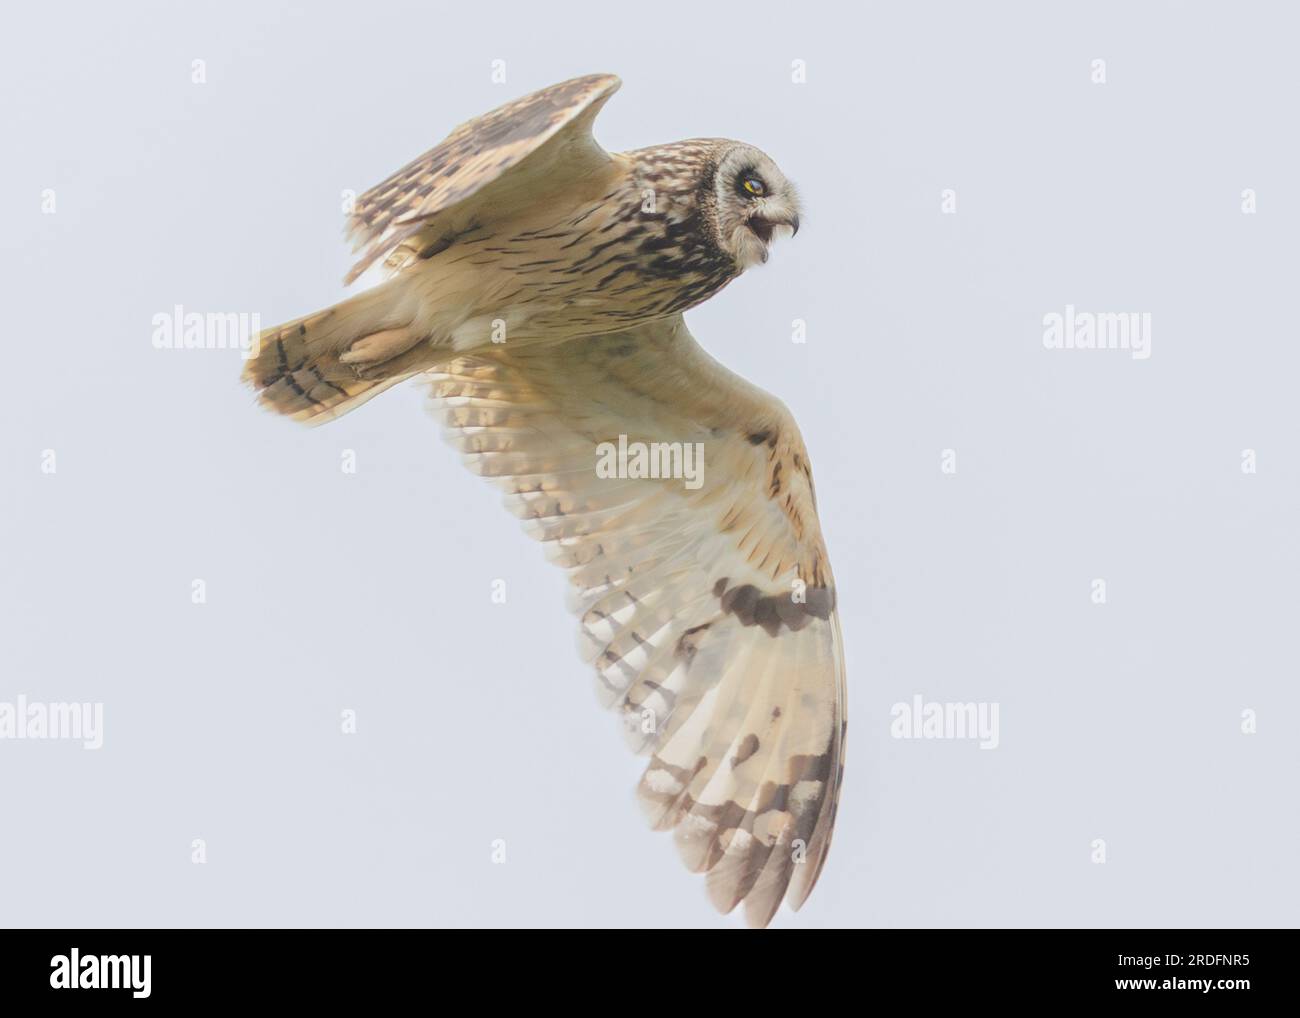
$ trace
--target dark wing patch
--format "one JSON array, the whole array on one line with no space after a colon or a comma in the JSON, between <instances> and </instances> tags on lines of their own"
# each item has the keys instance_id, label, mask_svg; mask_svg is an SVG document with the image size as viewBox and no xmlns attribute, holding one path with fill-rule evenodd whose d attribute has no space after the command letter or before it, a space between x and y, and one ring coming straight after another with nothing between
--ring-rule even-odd
<instances>
[{"instance_id":1,"label":"dark wing patch","mask_svg":"<svg viewBox=\"0 0 1300 1018\"><path fill-rule=\"evenodd\" d=\"M778 401L723 369L696 344L679 317L614 334L480 351L441 366L433 378L440 415L469 467L508 491L507 505L549 549L549 558L569 573L583 656L594 668L600 701L621 712L621 726L633 750L651 756L638 787L638 801L654 828L670 831L687 866L705 873L710 900L724 912L743 902L747 923L766 926L784 898L796 909L809 896L827 855L843 771L846 689L834 588L812 499L807 457L795 421ZM595 468L595 446L602 436L623 434L705 443L709 468L698 492L658 480L601 478ZM783 492L774 500L766 482L773 462L785 462Z\"/></svg>"},{"instance_id":2,"label":"dark wing patch","mask_svg":"<svg viewBox=\"0 0 1300 1018\"><path fill-rule=\"evenodd\" d=\"M760 626L771 636L776 637L783 627L796 633L815 619L828 619L835 608L835 589L829 586L806 587L798 600L791 593L765 594L751 583L728 587L728 578L721 578L713 587L723 613L735 616L743 626Z\"/></svg>"},{"instance_id":3,"label":"dark wing patch","mask_svg":"<svg viewBox=\"0 0 1300 1018\"><path fill-rule=\"evenodd\" d=\"M589 132L591 121L605 100L617 90L622 81L615 75L589 75L557 84L514 101L458 126L445 140L359 197L347 228L355 250L368 249L344 280L350 283L388 251L423 228L428 219L466 199L514 167L567 126Z\"/></svg>"}]
</instances>

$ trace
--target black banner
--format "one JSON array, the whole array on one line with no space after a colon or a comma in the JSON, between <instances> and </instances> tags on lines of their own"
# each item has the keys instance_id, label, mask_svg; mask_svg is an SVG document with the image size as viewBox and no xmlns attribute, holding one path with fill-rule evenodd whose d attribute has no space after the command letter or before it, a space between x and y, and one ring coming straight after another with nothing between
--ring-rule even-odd
<instances>
[{"instance_id":1,"label":"black banner","mask_svg":"<svg viewBox=\"0 0 1300 1018\"><path fill-rule=\"evenodd\" d=\"M772 975L784 973L778 1000L787 993L804 1006L813 983L827 982L826 992L876 1004L891 1000L925 1009L937 1003L1141 1001L1144 1005L1162 997L1180 1008L1209 1000L1219 1007L1288 1002L1293 996L1293 931L850 931L814 933L768 932L601 931L598 942L586 931L82 931L41 930L0 932L0 985L6 1003L92 1007L113 1003L137 1008L244 1002L396 1003L454 984L489 1008L508 992L556 994L573 1003L616 980L649 1000L697 983L744 997L743 980L758 977L750 993L766 999Z\"/></svg>"}]
</instances>

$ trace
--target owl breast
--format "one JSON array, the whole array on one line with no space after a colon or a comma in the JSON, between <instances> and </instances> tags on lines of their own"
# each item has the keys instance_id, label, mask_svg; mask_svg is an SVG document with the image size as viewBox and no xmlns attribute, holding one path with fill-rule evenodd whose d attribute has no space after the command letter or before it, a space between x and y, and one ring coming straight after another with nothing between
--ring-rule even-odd
<instances>
[{"instance_id":1,"label":"owl breast","mask_svg":"<svg viewBox=\"0 0 1300 1018\"><path fill-rule=\"evenodd\" d=\"M709 298L739 273L733 259L718 247L695 180L685 180L666 171L670 167L637 165L613 190L559 214L547 209L503 234L493 230L460 238L436 259L449 269L458 264L493 277L502 303L517 314L516 337L531 333L574 336L619 331L677 314Z\"/></svg>"}]
</instances>

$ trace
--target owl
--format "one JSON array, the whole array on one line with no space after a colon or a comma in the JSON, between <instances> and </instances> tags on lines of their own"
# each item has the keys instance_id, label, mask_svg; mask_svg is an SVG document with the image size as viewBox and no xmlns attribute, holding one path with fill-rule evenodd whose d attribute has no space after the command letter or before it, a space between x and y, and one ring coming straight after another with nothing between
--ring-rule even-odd
<instances>
[{"instance_id":1,"label":"owl","mask_svg":"<svg viewBox=\"0 0 1300 1018\"><path fill-rule=\"evenodd\" d=\"M621 82L613 75L591 75L550 87L464 124L437 146L360 197L348 225L361 256L345 281L350 282L378 262L392 278L348 301L265 332L244 374L271 408L315 424L338 415L397 382L459 353L505 342L512 346L617 331L671 317L712 296L747 268L767 260L775 236L799 229L798 199L792 186L770 158L750 144L717 139L682 141L622 154L608 154L591 137L592 120Z\"/></svg>"},{"instance_id":2,"label":"owl","mask_svg":"<svg viewBox=\"0 0 1300 1018\"><path fill-rule=\"evenodd\" d=\"M810 458L793 417L781 402L715 362L688 332L682 314L767 255L776 232L800 225L794 190L770 159L748 145L718 140L681 142L612 157L593 144L589 122L619 80L596 75L555 86L466 124L435 149L361 198L352 224L365 251L353 275L382 259L392 278L336 307L271 331L249 373L265 405L309 424L335 417L399 379L422 373L431 386L434 411L468 467L503 490L507 507L566 572L582 657L593 670L598 701L616 712L628 747L647 758L636 796L652 828L670 832L687 867L704 875L710 901L724 913L742 905L748 924L766 927L784 900L797 909L812 891L827 857L843 775L846 689L836 590L817 513ZM504 343L487 336L491 315L506 322Z\"/></svg>"}]
</instances>

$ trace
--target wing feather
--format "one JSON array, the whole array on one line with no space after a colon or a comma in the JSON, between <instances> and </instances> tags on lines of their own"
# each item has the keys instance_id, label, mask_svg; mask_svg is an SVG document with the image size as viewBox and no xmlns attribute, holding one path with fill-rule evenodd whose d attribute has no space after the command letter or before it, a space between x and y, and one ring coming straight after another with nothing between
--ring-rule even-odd
<instances>
[{"instance_id":1,"label":"wing feather","mask_svg":"<svg viewBox=\"0 0 1300 1018\"><path fill-rule=\"evenodd\" d=\"M792 417L779 402L720 367L696 344L679 318L624 333L514 349L497 348L455 360L433 378L434 406L469 468L504 488L508 507L569 574L582 658L594 666L599 700L620 712L630 748L649 757L637 794L652 827L671 830L684 863L705 876L710 900L724 913L743 903L748 923L764 927L784 899L796 908L805 901L826 859L842 774L845 721L844 673L833 583L818 523L808 457ZM703 453L701 481L598 476L597 446L625 442L699 443Z\"/></svg>"},{"instance_id":2,"label":"wing feather","mask_svg":"<svg viewBox=\"0 0 1300 1018\"><path fill-rule=\"evenodd\" d=\"M504 204L510 191L529 192L539 176L556 186L590 172L612 159L591 137L591 124L602 105L622 84L617 75L599 74L576 78L533 93L458 126L446 139L357 198L347 229L356 250L366 249L344 281L350 284L374 262L384 257L391 272L403 267L423 249L471 229L478 211L491 204Z\"/></svg>"}]
</instances>

